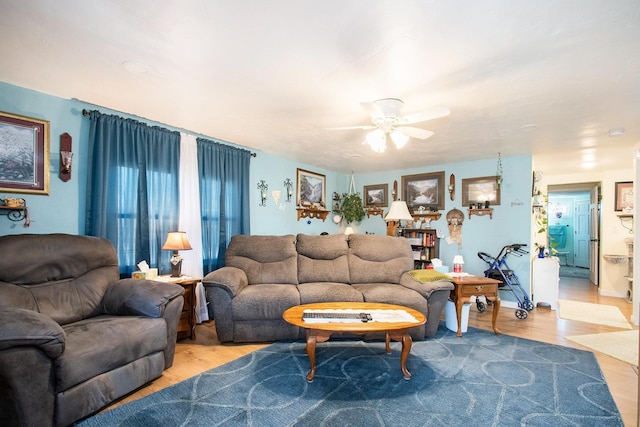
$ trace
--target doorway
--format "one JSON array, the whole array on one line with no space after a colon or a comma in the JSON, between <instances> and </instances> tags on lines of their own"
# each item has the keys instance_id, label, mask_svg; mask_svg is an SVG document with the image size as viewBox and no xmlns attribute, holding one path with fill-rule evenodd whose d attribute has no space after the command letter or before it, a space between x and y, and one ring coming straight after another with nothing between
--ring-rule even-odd
<instances>
[{"instance_id":1,"label":"doorway","mask_svg":"<svg viewBox=\"0 0 640 427\"><path fill-rule=\"evenodd\" d=\"M555 250L560 262L560 276L586 279L597 286L599 281L599 222L600 208L599 183L586 183L582 184L554 185L548 186L548 203L547 207L549 239L548 247Z\"/></svg>"}]
</instances>

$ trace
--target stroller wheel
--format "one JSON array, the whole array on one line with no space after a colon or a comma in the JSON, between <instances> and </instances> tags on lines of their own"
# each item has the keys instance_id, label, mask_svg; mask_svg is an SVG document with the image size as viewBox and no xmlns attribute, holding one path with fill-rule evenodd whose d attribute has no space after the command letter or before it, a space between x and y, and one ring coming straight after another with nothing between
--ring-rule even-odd
<instances>
[{"instance_id":1,"label":"stroller wheel","mask_svg":"<svg viewBox=\"0 0 640 427\"><path fill-rule=\"evenodd\" d=\"M515 316L519 319L521 320L525 320L528 318L528 314L527 311L521 309L517 309L515 312Z\"/></svg>"}]
</instances>

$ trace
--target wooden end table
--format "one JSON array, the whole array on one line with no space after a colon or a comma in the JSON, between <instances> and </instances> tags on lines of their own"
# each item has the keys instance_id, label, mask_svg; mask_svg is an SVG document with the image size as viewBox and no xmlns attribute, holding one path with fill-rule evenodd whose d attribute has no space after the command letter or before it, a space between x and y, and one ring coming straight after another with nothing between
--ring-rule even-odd
<instances>
[{"instance_id":1,"label":"wooden end table","mask_svg":"<svg viewBox=\"0 0 640 427\"><path fill-rule=\"evenodd\" d=\"M495 334L501 333L496 326L497 319L500 306L500 299L498 293L498 288L501 281L494 279L481 276L465 275L467 276L456 276L451 279L455 287L450 293L450 299L455 303L458 326L456 336L461 338L462 312L463 304L472 296L484 295L489 300L493 302L492 325Z\"/></svg>"},{"instance_id":2,"label":"wooden end table","mask_svg":"<svg viewBox=\"0 0 640 427\"><path fill-rule=\"evenodd\" d=\"M403 343L400 357L401 370L405 379L410 379L411 375L405 366L412 344L412 339L408 333L409 329L426 323L426 317L418 311L407 307L389 304L375 303L337 302L334 303L324 303L308 304L291 307L283 313L283 319L288 323L305 329L307 339L305 353L309 356L310 370L306 377L307 381L313 381L316 370L316 359L315 354L316 344L327 341L335 333L347 333L362 334L374 332L385 332L386 354L390 354L390 339ZM317 310L319 309L341 310L350 309L366 312L373 310L403 310L415 318L418 322L360 322L340 323L336 322L318 323L305 322L302 317L304 310Z\"/></svg>"},{"instance_id":3,"label":"wooden end table","mask_svg":"<svg viewBox=\"0 0 640 427\"><path fill-rule=\"evenodd\" d=\"M197 304L196 301L196 285L201 281L199 279L188 276L172 277L169 275L162 275L152 280L154 280L181 285L185 289L184 298L184 305L180 317L177 332L177 339L189 338L193 341L196 337L195 333L196 317L195 312Z\"/></svg>"}]
</instances>

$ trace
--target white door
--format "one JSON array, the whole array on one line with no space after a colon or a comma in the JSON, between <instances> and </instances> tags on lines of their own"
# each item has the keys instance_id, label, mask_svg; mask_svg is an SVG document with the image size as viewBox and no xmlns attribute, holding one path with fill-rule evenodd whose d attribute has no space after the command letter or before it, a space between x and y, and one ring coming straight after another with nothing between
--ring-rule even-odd
<instances>
[{"instance_id":1,"label":"white door","mask_svg":"<svg viewBox=\"0 0 640 427\"><path fill-rule=\"evenodd\" d=\"M574 265L577 267L589 268L590 264L590 202L587 200L580 200L575 202L574 233Z\"/></svg>"},{"instance_id":2,"label":"white door","mask_svg":"<svg viewBox=\"0 0 640 427\"><path fill-rule=\"evenodd\" d=\"M599 188L598 186L594 186L591 191L589 207L590 216L589 227L589 250L590 262L589 266L590 272L590 281L596 285L599 285L599 247L600 201Z\"/></svg>"}]
</instances>

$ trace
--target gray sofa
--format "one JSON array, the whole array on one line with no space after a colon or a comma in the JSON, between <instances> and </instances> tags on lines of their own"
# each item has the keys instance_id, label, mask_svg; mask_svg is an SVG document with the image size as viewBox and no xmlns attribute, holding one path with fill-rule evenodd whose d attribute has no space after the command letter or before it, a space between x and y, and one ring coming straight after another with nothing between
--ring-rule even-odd
<instances>
[{"instance_id":1,"label":"gray sofa","mask_svg":"<svg viewBox=\"0 0 640 427\"><path fill-rule=\"evenodd\" d=\"M0 237L0 412L3 426L66 426L97 411L109 403L160 376L173 362L178 322L183 305L183 288L179 285L132 279L120 280L116 251L108 240L93 237L58 234L43 235L16 235Z\"/></svg>"},{"instance_id":2,"label":"gray sofa","mask_svg":"<svg viewBox=\"0 0 640 427\"><path fill-rule=\"evenodd\" d=\"M440 317L453 286L450 281L443 280L426 283L416 281L408 272L413 269L413 257L411 247L406 239L397 237L353 234L348 237L342 234L316 236L300 234L280 236L237 235L232 237L225 256L225 266L208 274L203 280L207 300L212 307L219 342L260 342L304 338L304 330L286 323L281 316L285 310L299 304L342 301L387 303L407 306L422 312L427 318L427 324L410 329L411 338L420 340L435 335ZM366 335L365 339L378 338Z\"/></svg>"}]
</instances>

